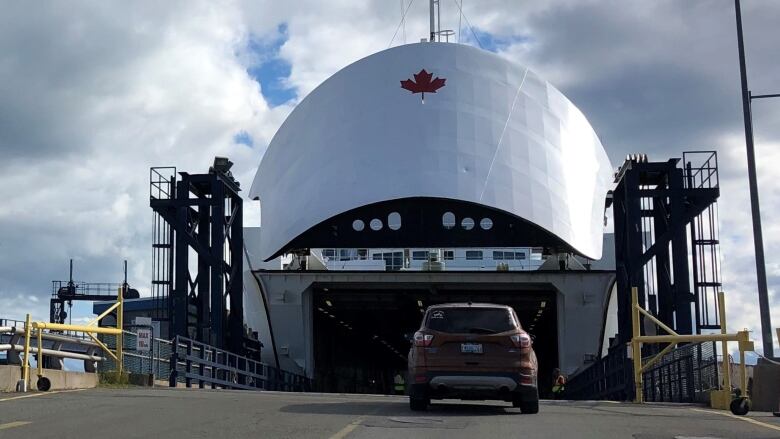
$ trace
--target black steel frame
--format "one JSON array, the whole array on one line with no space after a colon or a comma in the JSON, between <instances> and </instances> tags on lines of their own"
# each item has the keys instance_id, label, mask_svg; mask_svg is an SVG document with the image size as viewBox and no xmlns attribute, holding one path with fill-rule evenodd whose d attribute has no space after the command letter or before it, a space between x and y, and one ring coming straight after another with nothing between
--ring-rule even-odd
<instances>
[{"instance_id":1,"label":"black steel frame","mask_svg":"<svg viewBox=\"0 0 780 439\"><path fill-rule=\"evenodd\" d=\"M619 344L628 343L631 338L631 287L639 289L639 304L679 333L690 334L716 325L715 313L701 312L700 303L717 306L716 292L720 289L716 217L708 215L708 240L702 237L701 214L714 215L714 205L720 194L716 152L708 151L700 153L684 153L685 162L683 167L678 166L680 159L672 159L665 162L648 162L644 157L631 157L624 162L616 176L617 185L612 197L614 218L618 305ZM714 276L701 271L704 253L700 250L706 246L710 248L713 261L704 265L716 271ZM691 252L700 257L692 267L688 266ZM702 163L694 167L691 160L703 154ZM692 290L691 276L694 282Z\"/></svg>"},{"instance_id":2,"label":"black steel frame","mask_svg":"<svg viewBox=\"0 0 780 439\"><path fill-rule=\"evenodd\" d=\"M243 223L242 197L237 193L241 190L230 174L211 169L208 174L189 174L181 171L177 180L174 168L152 168L150 172L150 204L159 220L155 224L153 291L167 307L171 335L190 337L217 347L244 353L248 347L243 325ZM197 270L194 275L190 270L190 250L195 253Z\"/></svg>"}]
</instances>

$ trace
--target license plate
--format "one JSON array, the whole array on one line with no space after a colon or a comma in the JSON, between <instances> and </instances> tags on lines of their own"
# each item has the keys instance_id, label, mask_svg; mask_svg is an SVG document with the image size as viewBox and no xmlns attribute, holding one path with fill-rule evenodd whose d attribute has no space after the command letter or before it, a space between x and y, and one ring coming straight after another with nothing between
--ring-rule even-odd
<instances>
[{"instance_id":1,"label":"license plate","mask_svg":"<svg viewBox=\"0 0 780 439\"><path fill-rule=\"evenodd\" d=\"M478 343L462 343L461 346L461 352L464 353L468 353L481 354L483 353L482 344Z\"/></svg>"}]
</instances>

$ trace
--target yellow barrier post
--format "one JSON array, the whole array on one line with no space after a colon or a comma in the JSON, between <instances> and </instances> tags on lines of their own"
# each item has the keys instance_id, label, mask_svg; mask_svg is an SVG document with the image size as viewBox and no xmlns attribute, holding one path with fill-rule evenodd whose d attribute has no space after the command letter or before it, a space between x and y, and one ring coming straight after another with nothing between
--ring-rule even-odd
<instances>
[{"instance_id":1,"label":"yellow barrier post","mask_svg":"<svg viewBox=\"0 0 780 439\"><path fill-rule=\"evenodd\" d=\"M729 396L731 393L731 374L729 358L728 344L727 340L722 340L723 363L724 387ZM720 324L721 334L727 334L726 323L725 302L723 291L718 291L718 309Z\"/></svg>"},{"instance_id":2,"label":"yellow barrier post","mask_svg":"<svg viewBox=\"0 0 780 439\"><path fill-rule=\"evenodd\" d=\"M25 323L25 335L24 356L24 360L22 372L22 378L24 382L23 388L25 392L29 382L29 359L30 349L31 325L31 315L27 313Z\"/></svg>"},{"instance_id":3,"label":"yellow barrier post","mask_svg":"<svg viewBox=\"0 0 780 439\"><path fill-rule=\"evenodd\" d=\"M747 397L747 375L745 361L745 352L743 348L742 342L740 340L739 344L740 366L740 378L741 396Z\"/></svg>"},{"instance_id":4,"label":"yellow barrier post","mask_svg":"<svg viewBox=\"0 0 780 439\"><path fill-rule=\"evenodd\" d=\"M39 328L37 331L37 375L40 379L43 375L43 330Z\"/></svg>"},{"instance_id":5,"label":"yellow barrier post","mask_svg":"<svg viewBox=\"0 0 780 439\"><path fill-rule=\"evenodd\" d=\"M123 371L123 294L127 284L123 284L122 288L119 288L118 295L118 304L117 327L118 330L117 335L116 353L117 361L118 372L121 374Z\"/></svg>"},{"instance_id":6,"label":"yellow barrier post","mask_svg":"<svg viewBox=\"0 0 780 439\"><path fill-rule=\"evenodd\" d=\"M635 403L643 403L643 384L642 369L641 346L638 338L641 334L638 298L638 290L636 287L632 287L632 307L631 311L632 315L632 353L634 370L635 392Z\"/></svg>"}]
</instances>

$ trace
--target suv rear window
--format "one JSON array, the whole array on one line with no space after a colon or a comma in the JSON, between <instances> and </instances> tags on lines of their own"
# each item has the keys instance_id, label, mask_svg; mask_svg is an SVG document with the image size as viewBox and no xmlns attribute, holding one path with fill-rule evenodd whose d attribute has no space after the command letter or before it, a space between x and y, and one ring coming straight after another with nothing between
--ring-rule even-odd
<instances>
[{"instance_id":1,"label":"suv rear window","mask_svg":"<svg viewBox=\"0 0 780 439\"><path fill-rule=\"evenodd\" d=\"M432 330L449 333L472 333L485 334L505 332L517 328L511 314L508 309L494 308L441 308L431 310L428 315L426 323L426 327Z\"/></svg>"}]
</instances>

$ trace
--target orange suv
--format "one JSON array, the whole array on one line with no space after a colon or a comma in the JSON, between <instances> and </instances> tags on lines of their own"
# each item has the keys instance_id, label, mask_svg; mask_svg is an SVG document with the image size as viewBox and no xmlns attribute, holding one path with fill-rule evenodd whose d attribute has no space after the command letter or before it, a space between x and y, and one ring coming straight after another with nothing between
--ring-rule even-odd
<instances>
[{"instance_id":1,"label":"orange suv","mask_svg":"<svg viewBox=\"0 0 780 439\"><path fill-rule=\"evenodd\" d=\"M408 390L411 410L425 410L432 399L497 400L510 401L524 413L538 413L537 361L530 336L523 330L513 309L509 306L490 304L454 303L430 306L426 311L420 328L414 335L413 343L408 356Z\"/></svg>"}]
</instances>

